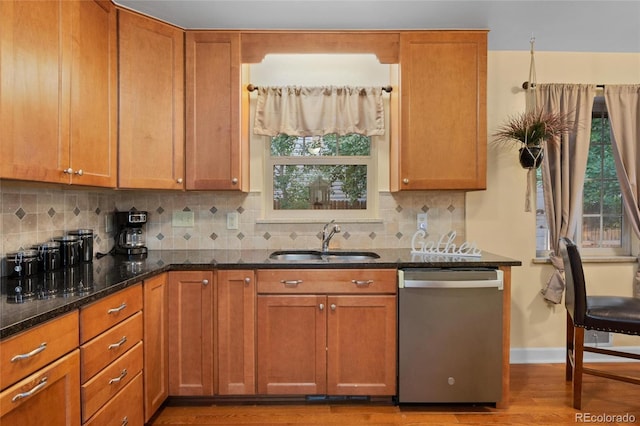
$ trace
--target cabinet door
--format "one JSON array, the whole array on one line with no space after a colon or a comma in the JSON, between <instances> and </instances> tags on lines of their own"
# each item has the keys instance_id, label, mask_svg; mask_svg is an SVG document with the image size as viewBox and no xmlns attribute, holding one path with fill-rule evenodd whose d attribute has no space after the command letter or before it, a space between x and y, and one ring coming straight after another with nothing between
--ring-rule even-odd
<instances>
[{"instance_id":1,"label":"cabinet door","mask_svg":"<svg viewBox=\"0 0 640 426\"><path fill-rule=\"evenodd\" d=\"M313 295L276 295L258 295L257 339L258 373L258 394L293 395L326 394L326 297Z\"/></svg>"},{"instance_id":2,"label":"cabinet door","mask_svg":"<svg viewBox=\"0 0 640 426\"><path fill-rule=\"evenodd\" d=\"M250 395L255 394L255 324L256 304L254 271L248 270L218 270L216 282L217 294L217 316L218 382L218 394L223 395Z\"/></svg>"},{"instance_id":3,"label":"cabinet door","mask_svg":"<svg viewBox=\"0 0 640 426\"><path fill-rule=\"evenodd\" d=\"M195 395L212 396L214 392L214 335L213 331L214 305L214 291L213 272L187 271L169 272L169 321L171 325L169 329L169 395L174 396L190 396Z\"/></svg>"},{"instance_id":4,"label":"cabinet door","mask_svg":"<svg viewBox=\"0 0 640 426\"><path fill-rule=\"evenodd\" d=\"M193 32L189 31L186 36L186 159L187 189L204 190L235 190L248 191L248 167L249 159L247 126L241 127L240 121L241 111L248 110L248 104L244 110L241 104L241 95L240 32Z\"/></svg>"},{"instance_id":5,"label":"cabinet door","mask_svg":"<svg viewBox=\"0 0 640 426\"><path fill-rule=\"evenodd\" d=\"M69 166L73 171L72 183L76 184L111 187L116 187L117 161L117 66L116 11L111 1L98 0L94 1L74 1L71 77L70 160Z\"/></svg>"},{"instance_id":6,"label":"cabinet door","mask_svg":"<svg viewBox=\"0 0 640 426\"><path fill-rule=\"evenodd\" d=\"M73 426L80 425L80 362L79 351L75 350L62 358L50 364L11 387L0 393L0 424L5 425L35 426L48 425L56 425Z\"/></svg>"},{"instance_id":7,"label":"cabinet door","mask_svg":"<svg viewBox=\"0 0 640 426\"><path fill-rule=\"evenodd\" d=\"M118 186L122 188L183 189L184 161L184 31L173 26L119 9L119 147Z\"/></svg>"},{"instance_id":8,"label":"cabinet door","mask_svg":"<svg viewBox=\"0 0 640 426\"><path fill-rule=\"evenodd\" d=\"M144 281L143 285L144 291L143 317L144 321L143 329L144 359L144 411L145 423L149 420L168 396L168 291L167 274L162 274Z\"/></svg>"},{"instance_id":9,"label":"cabinet door","mask_svg":"<svg viewBox=\"0 0 640 426\"><path fill-rule=\"evenodd\" d=\"M400 69L401 103L400 107L401 123L400 136L391 148L391 187L392 191L407 190L451 189L486 189L486 152L487 136L486 113L486 73L487 39L486 31L436 31L432 32L409 32L401 34Z\"/></svg>"},{"instance_id":10,"label":"cabinet door","mask_svg":"<svg viewBox=\"0 0 640 426\"><path fill-rule=\"evenodd\" d=\"M375 295L375 296L329 296L327 327L328 331L327 368L327 393L333 395L396 395L396 296Z\"/></svg>"},{"instance_id":11,"label":"cabinet door","mask_svg":"<svg viewBox=\"0 0 640 426\"><path fill-rule=\"evenodd\" d=\"M0 91L0 177L7 178L62 183L70 183L70 175L63 173L69 163L69 130L67 125L69 114L69 73L67 56L69 52L71 3L47 1L17 1L0 1Z\"/></svg>"}]
</instances>

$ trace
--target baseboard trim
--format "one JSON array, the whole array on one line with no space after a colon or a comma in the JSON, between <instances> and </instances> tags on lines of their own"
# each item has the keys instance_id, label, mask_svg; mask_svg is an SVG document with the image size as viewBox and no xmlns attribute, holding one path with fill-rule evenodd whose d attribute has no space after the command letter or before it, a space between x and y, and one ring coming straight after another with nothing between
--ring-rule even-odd
<instances>
[{"instance_id":1,"label":"baseboard trim","mask_svg":"<svg viewBox=\"0 0 640 426\"><path fill-rule=\"evenodd\" d=\"M510 348L510 364L528 364L551 363L565 363L565 348L561 347L557 348ZM584 362L640 362L635 360L626 358L614 357L592 353L585 353ZM607 349L619 350L624 352L628 352L640 355L640 346L621 346L617 347L607 347Z\"/></svg>"}]
</instances>

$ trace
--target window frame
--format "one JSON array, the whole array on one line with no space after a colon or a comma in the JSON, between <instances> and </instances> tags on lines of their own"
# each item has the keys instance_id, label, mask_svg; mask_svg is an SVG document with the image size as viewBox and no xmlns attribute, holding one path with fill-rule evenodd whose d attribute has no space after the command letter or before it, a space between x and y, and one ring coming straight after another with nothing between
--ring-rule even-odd
<instances>
[{"instance_id":1,"label":"window frame","mask_svg":"<svg viewBox=\"0 0 640 426\"><path fill-rule=\"evenodd\" d=\"M378 172L378 148L380 136L369 136L370 144L370 156L302 156L298 157L286 156L271 156L271 138L263 135L265 139L263 155L263 214L264 220L272 222L307 222L311 221L324 222L331 216L339 215L340 221L356 221L377 220L379 197L377 176ZM367 165L367 209L334 209L274 210L273 205L273 194L274 190L273 173L273 168L275 164L307 165Z\"/></svg>"}]
</instances>

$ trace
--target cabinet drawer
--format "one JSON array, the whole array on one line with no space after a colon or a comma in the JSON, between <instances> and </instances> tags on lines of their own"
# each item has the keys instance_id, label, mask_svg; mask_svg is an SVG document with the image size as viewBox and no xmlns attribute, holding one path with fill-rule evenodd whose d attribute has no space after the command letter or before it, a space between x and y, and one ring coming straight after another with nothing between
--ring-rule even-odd
<instances>
[{"instance_id":1,"label":"cabinet drawer","mask_svg":"<svg viewBox=\"0 0 640 426\"><path fill-rule=\"evenodd\" d=\"M87 421L94 413L129 383L138 373L142 371L143 361L143 353L142 342L139 342L131 349L87 382L81 386L82 406L82 418L83 422Z\"/></svg>"},{"instance_id":2,"label":"cabinet drawer","mask_svg":"<svg viewBox=\"0 0 640 426\"><path fill-rule=\"evenodd\" d=\"M291 269L274 269L270 270L257 270L257 293L343 293L366 294L376 293L395 294L397 290L396 270L390 269Z\"/></svg>"},{"instance_id":3,"label":"cabinet drawer","mask_svg":"<svg viewBox=\"0 0 640 426\"><path fill-rule=\"evenodd\" d=\"M85 383L89 379L110 363L126 352L142 339L143 328L142 313L138 312L129 318L81 346L81 383Z\"/></svg>"},{"instance_id":4,"label":"cabinet drawer","mask_svg":"<svg viewBox=\"0 0 640 426\"><path fill-rule=\"evenodd\" d=\"M0 375L0 389L3 389L74 349L78 347L78 312L74 311L70 313L18 334L0 342L0 363L2 367Z\"/></svg>"},{"instance_id":5,"label":"cabinet drawer","mask_svg":"<svg viewBox=\"0 0 640 426\"><path fill-rule=\"evenodd\" d=\"M100 300L80 310L80 343L82 344L95 337L99 334L132 315L136 312L142 309L142 286L138 285L122 290L115 294Z\"/></svg>"},{"instance_id":6,"label":"cabinet drawer","mask_svg":"<svg viewBox=\"0 0 640 426\"><path fill-rule=\"evenodd\" d=\"M0 424L5 425L37 426L44 425L62 425L71 426L80 424L79 366L79 351L76 350L55 361L0 393Z\"/></svg>"},{"instance_id":7,"label":"cabinet drawer","mask_svg":"<svg viewBox=\"0 0 640 426\"><path fill-rule=\"evenodd\" d=\"M140 425L144 424L143 415L143 386L142 373L139 373L131 382L124 386L122 390L100 409L96 413L84 426L98 426L119 424Z\"/></svg>"}]
</instances>

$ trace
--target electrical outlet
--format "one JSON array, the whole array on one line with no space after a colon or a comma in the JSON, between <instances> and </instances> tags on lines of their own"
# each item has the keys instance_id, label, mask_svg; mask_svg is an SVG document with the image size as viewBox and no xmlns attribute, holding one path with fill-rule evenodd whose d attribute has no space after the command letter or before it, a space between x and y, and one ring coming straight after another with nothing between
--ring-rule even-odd
<instances>
[{"instance_id":1,"label":"electrical outlet","mask_svg":"<svg viewBox=\"0 0 640 426\"><path fill-rule=\"evenodd\" d=\"M239 216L238 212L229 212L231 213L227 213L227 229L232 230L237 230L238 228Z\"/></svg>"},{"instance_id":2,"label":"electrical outlet","mask_svg":"<svg viewBox=\"0 0 640 426\"><path fill-rule=\"evenodd\" d=\"M417 229L427 230L427 213L425 212L423 213L418 213L417 216Z\"/></svg>"},{"instance_id":3,"label":"electrical outlet","mask_svg":"<svg viewBox=\"0 0 640 426\"><path fill-rule=\"evenodd\" d=\"M177 210L179 211L173 211L172 216L172 227L194 227L194 211L183 211Z\"/></svg>"},{"instance_id":4,"label":"electrical outlet","mask_svg":"<svg viewBox=\"0 0 640 426\"><path fill-rule=\"evenodd\" d=\"M109 234L113 232L114 224L114 215L112 214L105 214L105 233Z\"/></svg>"}]
</instances>

